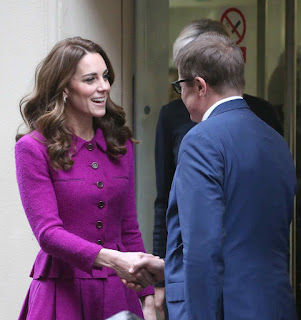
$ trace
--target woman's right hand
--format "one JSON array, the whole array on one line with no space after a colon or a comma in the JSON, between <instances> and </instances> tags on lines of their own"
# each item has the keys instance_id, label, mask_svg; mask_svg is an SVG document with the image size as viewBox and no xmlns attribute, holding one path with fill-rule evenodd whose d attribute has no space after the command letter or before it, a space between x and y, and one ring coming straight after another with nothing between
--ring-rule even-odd
<instances>
[{"instance_id":1,"label":"woman's right hand","mask_svg":"<svg viewBox=\"0 0 301 320\"><path fill-rule=\"evenodd\" d=\"M139 252L120 252L120 251L103 248L100 251L94 263L95 266L103 266L111 268L115 270L117 274L121 279L125 279L127 282L132 283L139 284L143 288L153 284L156 281L152 274L148 272L144 267L134 272L130 272L136 264L145 256L154 257L150 254Z\"/></svg>"}]
</instances>

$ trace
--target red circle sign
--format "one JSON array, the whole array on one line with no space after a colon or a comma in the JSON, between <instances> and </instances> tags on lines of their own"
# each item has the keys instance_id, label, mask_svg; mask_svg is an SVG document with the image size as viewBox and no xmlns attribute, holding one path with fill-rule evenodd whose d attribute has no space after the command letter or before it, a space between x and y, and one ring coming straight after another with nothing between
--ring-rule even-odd
<instances>
[{"instance_id":1,"label":"red circle sign","mask_svg":"<svg viewBox=\"0 0 301 320\"><path fill-rule=\"evenodd\" d=\"M223 14L221 18L221 22L225 25L226 29L230 32L231 38L238 44L242 41L245 35L246 31L246 21L244 16L241 11L236 8L228 8Z\"/></svg>"}]
</instances>

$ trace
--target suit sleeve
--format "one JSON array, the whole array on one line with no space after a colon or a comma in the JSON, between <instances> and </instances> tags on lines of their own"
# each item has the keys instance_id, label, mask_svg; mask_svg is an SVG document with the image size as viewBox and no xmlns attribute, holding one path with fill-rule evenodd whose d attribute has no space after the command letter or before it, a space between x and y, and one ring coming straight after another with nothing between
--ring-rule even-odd
<instances>
[{"instance_id":1,"label":"suit sleeve","mask_svg":"<svg viewBox=\"0 0 301 320\"><path fill-rule=\"evenodd\" d=\"M128 151L127 152L129 172L129 189L128 200L125 207L123 212L122 231L122 242L126 250L130 252L145 252L145 250L137 218L136 204L135 195L135 176L134 159L133 144L128 141L127 147ZM152 286L150 286L140 291L138 294L139 297L154 294L154 290Z\"/></svg>"},{"instance_id":2,"label":"suit sleeve","mask_svg":"<svg viewBox=\"0 0 301 320\"><path fill-rule=\"evenodd\" d=\"M185 285L185 299L188 309L189 319L197 319L201 317L208 320L215 319L221 307L222 289L223 259L222 254L223 232L222 221L224 210L224 201L223 182L224 162L222 153L217 141L213 141L207 134L187 135L182 144L183 148L180 153L176 183L176 193L183 244L183 258Z\"/></svg>"},{"instance_id":3,"label":"suit sleeve","mask_svg":"<svg viewBox=\"0 0 301 320\"><path fill-rule=\"evenodd\" d=\"M35 236L42 250L50 255L58 258L82 270L92 274L93 263L101 247L88 241L65 230L63 223L59 216L56 197L49 171L48 163L44 154L35 143L29 140L23 139L16 144L15 151L16 169L18 185L23 206L29 222Z\"/></svg>"},{"instance_id":4,"label":"suit sleeve","mask_svg":"<svg viewBox=\"0 0 301 320\"><path fill-rule=\"evenodd\" d=\"M156 132L155 149L156 184L157 192L157 196L155 202L154 230L153 233L153 254L162 258L165 258L166 252L167 232L166 223L166 213L168 206L168 202L171 185L175 170L174 160L172 148L173 144L171 136L171 132L167 115L167 110L164 106L160 112L157 124Z\"/></svg>"}]
</instances>

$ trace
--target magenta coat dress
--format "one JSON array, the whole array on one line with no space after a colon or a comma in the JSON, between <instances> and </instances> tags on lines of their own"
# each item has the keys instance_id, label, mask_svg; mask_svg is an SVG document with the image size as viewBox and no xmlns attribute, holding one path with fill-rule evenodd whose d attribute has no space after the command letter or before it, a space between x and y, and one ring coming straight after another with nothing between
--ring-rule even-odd
<instances>
[{"instance_id":1,"label":"magenta coat dress","mask_svg":"<svg viewBox=\"0 0 301 320\"><path fill-rule=\"evenodd\" d=\"M110 159L106 152L106 142L102 132L99 128L93 139L88 142L74 135L76 148L73 154L74 166L66 171L52 169L43 136L36 131L21 138L16 144L15 153L18 183L23 206L32 230L41 248L37 256L31 272L33 280L24 303L19 319L42 320L54 319L91 320L105 319L123 310L128 310L142 317L142 313L138 296L153 294L153 287L148 287L138 294L126 288L112 269L93 267L93 262L102 247L122 251L145 251L137 220L135 200L133 146L129 140L126 144L128 152L117 160Z\"/></svg>"}]
</instances>

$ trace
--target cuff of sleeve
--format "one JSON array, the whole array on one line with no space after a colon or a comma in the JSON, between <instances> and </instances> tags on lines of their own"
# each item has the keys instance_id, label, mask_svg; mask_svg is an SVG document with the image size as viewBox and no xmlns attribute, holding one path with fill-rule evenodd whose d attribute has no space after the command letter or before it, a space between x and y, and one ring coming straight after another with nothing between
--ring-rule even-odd
<instances>
[{"instance_id":1,"label":"cuff of sleeve","mask_svg":"<svg viewBox=\"0 0 301 320\"><path fill-rule=\"evenodd\" d=\"M149 286L137 293L139 298L140 297L151 295L154 295L154 288L153 286Z\"/></svg>"},{"instance_id":2,"label":"cuff of sleeve","mask_svg":"<svg viewBox=\"0 0 301 320\"><path fill-rule=\"evenodd\" d=\"M163 252L161 248L154 248L153 250L153 254L154 256L158 256L162 259L165 259L166 253L166 252L164 249Z\"/></svg>"},{"instance_id":3,"label":"cuff of sleeve","mask_svg":"<svg viewBox=\"0 0 301 320\"><path fill-rule=\"evenodd\" d=\"M92 277L93 275L93 270L95 270L96 266L95 268L94 263L100 250L104 247L97 245L93 247L90 252L90 257L88 261L88 264L85 271L89 273Z\"/></svg>"}]
</instances>

